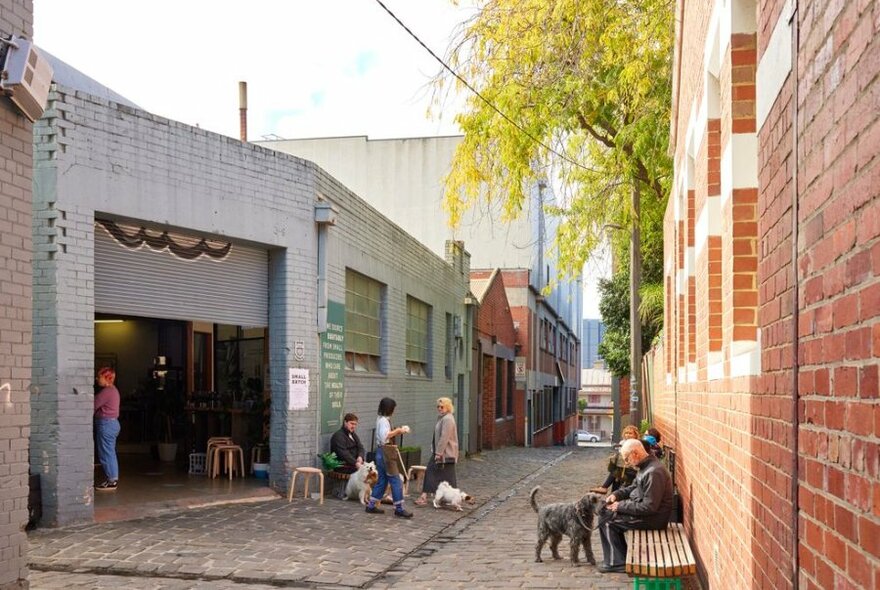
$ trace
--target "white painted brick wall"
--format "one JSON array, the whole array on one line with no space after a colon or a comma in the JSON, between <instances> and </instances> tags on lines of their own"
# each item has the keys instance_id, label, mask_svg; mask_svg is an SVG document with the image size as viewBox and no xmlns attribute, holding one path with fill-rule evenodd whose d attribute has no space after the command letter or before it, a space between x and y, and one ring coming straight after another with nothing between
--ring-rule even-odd
<instances>
[{"instance_id":1,"label":"white painted brick wall","mask_svg":"<svg viewBox=\"0 0 880 590\"><path fill-rule=\"evenodd\" d=\"M318 335L316 331L317 234L312 212L319 195L339 208L338 222L329 229L328 281L331 300L344 302L345 270L348 266L388 285L386 355L388 372L380 377L346 374L346 409L362 415L361 436L368 441L379 399L387 394L398 399L397 423L409 422L415 431L407 443L421 443L427 456L435 416L434 398L452 394L452 383L444 375L445 313L464 315L463 300L469 285L468 268L455 270L312 163L63 88L53 90L51 107L36 129L37 155L35 210L35 374L43 393L33 418L41 433L32 438L31 460L47 477L46 505L48 522L60 524L92 518L91 396L93 375L94 260L93 233L95 212L218 235L265 246L270 252L269 295L272 480L284 488L291 466L315 465L316 453L327 449L329 438L318 435ZM406 378L404 358L407 293L433 305L433 379ZM312 373L309 409L292 412L287 411L286 377L290 366L308 367ZM306 342L306 360L295 364L292 353L295 340Z\"/></svg>"},{"instance_id":2,"label":"white painted brick wall","mask_svg":"<svg viewBox=\"0 0 880 590\"><path fill-rule=\"evenodd\" d=\"M24 528L28 519L28 466L27 443L30 432L30 395L29 391L32 357L31 249L32 126L6 97L0 97L0 251L0 408L0 488L3 500L0 512L0 590L24 589L28 587L25 555L27 544ZM30 38L32 31L32 0L2 0L0 11L0 36L6 38L12 34Z\"/></svg>"}]
</instances>

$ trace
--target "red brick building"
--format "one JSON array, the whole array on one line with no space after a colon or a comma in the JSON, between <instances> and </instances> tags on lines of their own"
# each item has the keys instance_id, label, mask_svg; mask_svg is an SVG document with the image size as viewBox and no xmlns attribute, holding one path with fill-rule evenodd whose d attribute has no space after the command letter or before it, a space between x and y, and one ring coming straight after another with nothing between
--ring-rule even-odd
<instances>
[{"instance_id":1,"label":"red brick building","mask_svg":"<svg viewBox=\"0 0 880 590\"><path fill-rule=\"evenodd\" d=\"M717 588L870 588L880 586L880 480L878 476L878 433L880 429L877 358L880 354L880 107L880 1L831 2L816 0L717 0L698 2L677 1L672 130L675 176L665 221L666 327L662 346L654 351L655 370L654 421L677 454L677 483L703 583Z\"/></svg>"},{"instance_id":2,"label":"red brick building","mask_svg":"<svg viewBox=\"0 0 880 590\"><path fill-rule=\"evenodd\" d=\"M480 441L483 449L495 449L516 444L516 425L515 416L524 416L524 396L514 396L515 364L517 336L500 271L496 269L471 271L471 291L479 301L479 311L476 323L477 333L475 345L479 350L479 364L475 364L475 370L479 371Z\"/></svg>"},{"instance_id":3,"label":"red brick building","mask_svg":"<svg viewBox=\"0 0 880 590\"><path fill-rule=\"evenodd\" d=\"M482 302L477 323L479 331L474 367L481 371L477 379L482 385L480 401L482 444L488 448L510 444L529 446L544 446L572 442L577 425L577 394L579 387L580 343L575 326L569 326L557 312L553 305L534 288L527 269L472 270L472 290ZM511 330L514 337L511 357ZM497 397L497 391L502 391L502 400Z\"/></svg>"}]
</instances>

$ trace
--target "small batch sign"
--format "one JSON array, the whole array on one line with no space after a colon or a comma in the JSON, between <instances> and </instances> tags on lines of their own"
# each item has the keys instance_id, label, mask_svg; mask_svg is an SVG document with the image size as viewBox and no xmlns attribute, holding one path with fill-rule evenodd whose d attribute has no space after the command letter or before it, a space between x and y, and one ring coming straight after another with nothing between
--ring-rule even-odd
<instances>
[{"instance_id":1,"label":"small batch sign","mask_svg":"<svg viewBox=\"0 0 880 590\"><path fill-rule=\"evenodd\" d=\"M288 410L308 409L309 374L308 369L296 368L289 368L289 387Z\"/></svg>"}]
</instances>

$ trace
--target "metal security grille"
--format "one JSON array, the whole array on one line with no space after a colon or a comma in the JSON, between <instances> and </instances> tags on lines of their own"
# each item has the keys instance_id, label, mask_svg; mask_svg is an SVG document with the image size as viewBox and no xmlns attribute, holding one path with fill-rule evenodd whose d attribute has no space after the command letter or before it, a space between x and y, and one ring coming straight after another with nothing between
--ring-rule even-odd
<instances>
[{"instance_id":1,"label":"metal security grille","mask_svg":"<svg viewBox=\"0 0 880 590\"><path fill-rule=\"evenodd\" d=\"M221 259L204 254L190 259L172 253L170 248L158 250L145 243L135 248L131 242L124 245L110 234L101 222L95 222L95 312L146 317L210 322L257 327L268 326L268 251L234 244ZM200 238L170 234L175 246L199 243ZM128 235L134 235L140 228L135 225L116 225ZM148 230L151 236L159 235L163 230Z\"/></svg>"}]
</instances>

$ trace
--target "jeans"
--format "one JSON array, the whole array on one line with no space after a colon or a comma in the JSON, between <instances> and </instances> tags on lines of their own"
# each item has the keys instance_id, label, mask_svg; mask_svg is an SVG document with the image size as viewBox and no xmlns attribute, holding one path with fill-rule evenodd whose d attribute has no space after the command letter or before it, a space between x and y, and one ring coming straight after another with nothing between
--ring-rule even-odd
<instances>
[{"instance_id":1,"label":"jeans","mask_svg":"<svg viewBox=\"0 0 880 590\"><path fill-rule=\"evenodd\" d=\"M98 457L103 469L106 478L111 481L117 481L119 478L119 471L118 462L116 454L116 441L121 429L118 419L104 418L95 418L96 441L98 448Z\"/></svg>"},{"instance_id":2,"label":"jeans","mask_svg":"<svg viewBox=\"0 0 880 590\"><path fill-rule=\"evenodd\" d=\"M399 476L389 476L386 471L386 467L382 449L380 446L376 452L375 462L378 474L378 479L371 492L370 505L374 505L380 501L384 495L387 485L391 486L393 502L396 510L403 510L403 485Z\"/></svg>"}]
</instances>

